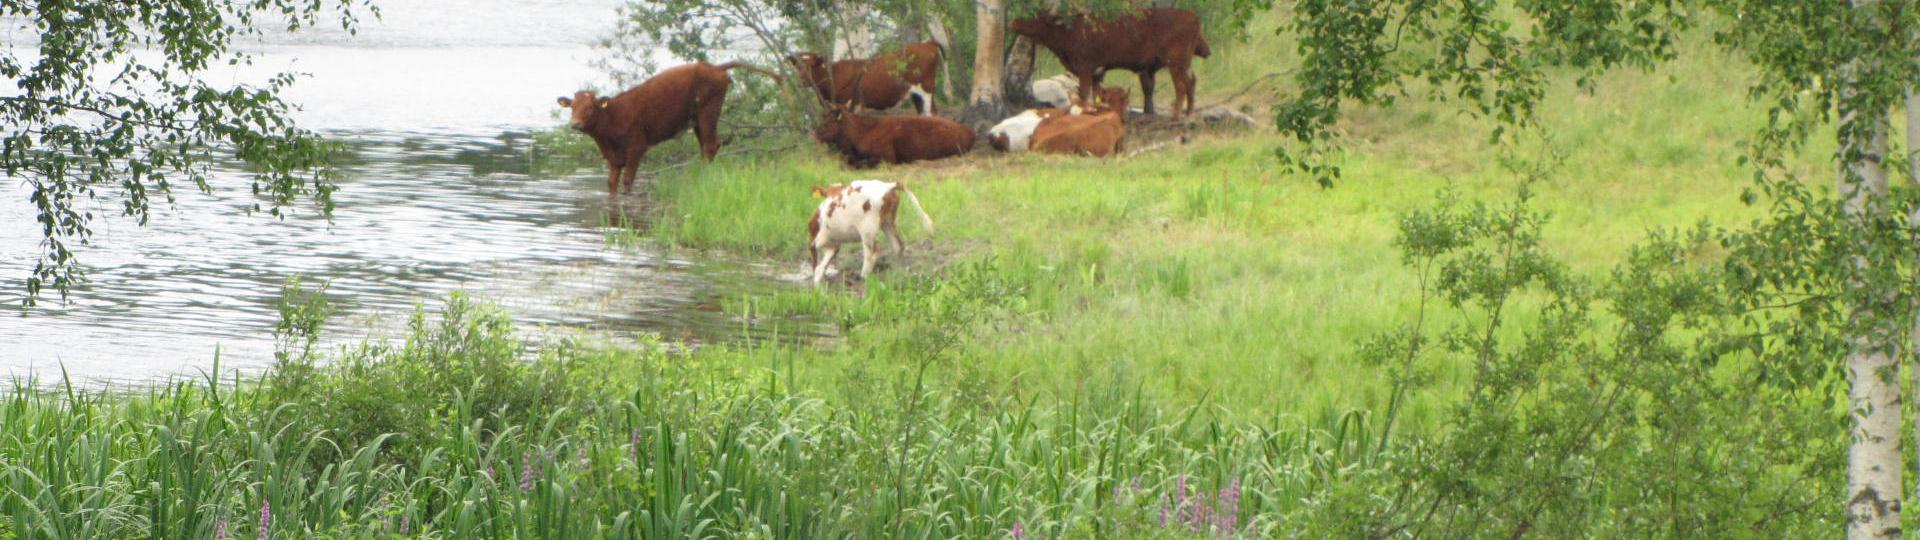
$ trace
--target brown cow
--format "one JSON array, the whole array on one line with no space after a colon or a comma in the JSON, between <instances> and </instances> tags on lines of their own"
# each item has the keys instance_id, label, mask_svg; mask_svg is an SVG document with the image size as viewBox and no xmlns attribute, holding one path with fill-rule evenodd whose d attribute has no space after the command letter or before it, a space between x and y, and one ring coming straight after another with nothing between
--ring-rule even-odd
<instances>
[{"instance_id":1,"label":"brown cow","mask_svg":"<svg viewBox=\"0 0 1920 540\"><path fill-rule=\"evenodd\" d=\"M1044 120L1036 127L1031 138L1032 149L1039 152L1089 155L1103 157L1112 155L1120 151L1125 134L1125 119L1128 94L1126 88L1108 87L1101 90L1102 104L1091 108L1087 114L1055 116Z\"/></svg>"},{"instance_id":2,"label":"brown cow","mask_svg":"<svg viewBox=\"0 0 1920 540\"><path fill-rule=\"evenodd\" d=\"M1040 124L1056 116L1091 114L1099 112L1076 96L1062 94L1062 99L1069 101L1069 106L1054 108L1042 108L1028 109L993 126L988 132L989 146L1001 152L1024 152L1029 150L1036 130ZM1127 96L1123 88L1101 88L1096 91L1109 108L1125 108Z\"/></svg>"},{"instance_id":3,"label":"brown cow","mask_svg":"<svg viewBox=\"0 0 1920 540\"><path fill-rule=\"evenodd\" d=\"M1188 10L1172 8L1149 8L1109 21L1094 20L1083 15L1064 16L1048 14L1014 20L1009 26L1012 31L1048 48L1079 81L1079 95L1085 98L1101 83L1107 69L1127 69L1139 74L1147 114L1154 114L1153 96L1156 74L1162 67L1170 71L1176 94L1173 104L1175 118L1192 111L1196 80L1190 70L1193 57L1207 58L1212 53L1202 34L1198 16Z\"/></svg>"},{"instance_id":4,"label":"brown cow","mask_svg":"<svg viewBox=\"0 0 1920 540\"><path fill-rule=\"evenodd\" d=\"M881 162L897 164L948 157L966 153L973 146L975 135L971 129L954 121L935 116L902 116L882 117L852 113L844 105L830 105L821 125L814 132L814 137L832 147L844 156L848 165L857 168L869 167Z\"/></svg>"},{"instance_id":5,"label":"brown cow","mask_svg":"<svg viewBox=\"0 0 1920 540\"><path fill-rule=\"evenodd\" d=\"M831 104L850 104L857 108L876 110L890 109L906 99L922 114L930 115L935 112L931 90L936 87L937 75L945 51L935 40L905 45L901 50L879 54L867 59L847 59L827 64L818 53L804 51L791 55L788 59L804 82L813 87L822 100Z\"/></svg>"},{"instance_id":6,"label":"brown cow","mask_svg":"<svg viewBox=\"0 0 1920 540\"><path fill-rule=\"evenodd\" d=\"M639 163L650 147L672 139L692 125L706 160L713 160L720 145L717 124L731 80L727 72L737 67L778 78L773 72L736 62L719 65L696 63L679 66L665 70L639 85L611 98L599 97L592 91L579 91L572 98L560 97L557 104L571 109L570 127L592 137L609 166L608 185L610 195L615 194L623 179L626 191L631 192Z\"/></svg>"}]
</instances>

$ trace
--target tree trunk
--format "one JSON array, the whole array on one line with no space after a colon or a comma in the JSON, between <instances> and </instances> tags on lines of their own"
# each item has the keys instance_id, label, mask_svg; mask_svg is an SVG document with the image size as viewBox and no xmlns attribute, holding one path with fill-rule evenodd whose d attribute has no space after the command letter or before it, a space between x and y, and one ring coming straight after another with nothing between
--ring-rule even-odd
<instances>
[{"instance_id":1,"label":"tree trunk","mask_svg":"<svg viewBox=\"0 0 1920 540\"><path fill-rule=\"evenodd\" d=\"M1032 94L1032 82L1036 56L1036 44L1025 36L1016 36L1007 56L1003 89L1005 102L1018 107L1033 107L1035 100Z\"/></svg>"},{"instance_id":2,"label":"tree trunk","mask_svg":"<svg viewBox=\"0 0 1920 540\"><path fill-rule=\"evenodd\" d=\"M1004 95L1002 91L1003 63L1005 2L1001 0L979 0L977 11L977 37L972 90L969 99L969 106L998 106L1002 101Z\"/></svg>"},{"instance_id":3,"label":"tree trunk","mask_svg":"<svg viewBox=\"0 0 1920 540\"><path fill-rule=\"evenodd\" d=\"M951 68L953 60L951 57L952 45L951 35L940 14L936 12L928 17L927 29L931 39L940 45L945 53L942 59L943 67L945 72L938 78L940 87L941 97L950 102L954 99L953 81L955 71Z\"/></svg>"},{"instance_id":4,"label":"tree trunk","mask_svg":"<svg viewBox=\"0 0 1920 540\"><path fill-rule=\"evenodd\" d=\"M904 19L898 26L900 43L914 43L925 41L926 17L922 9L916 5L910 5Z\"/></svg>"},{"instance_id":5,"label":"tree trunk","mask_svg":"<svg viewBox=\"0 0 1920 540\"><path fill-rule=\"evenodd\" d=\"M1852 338L1846 362L1850 384L1849 403L1854 418L1848 464L1847 537L1851 540L1900 538L1903 464L1900 447L1901 413L1897 350L1887 333L1867 330ZM1842 161L1837 193L1845 198L1845 211L1862 226L1887 207L1888 179L1883 159L1887 154L1890 109L1883 106L1863 103L1853 86L1862 71L1874 67L1856 62L1843 69L1838 143ZM1878 316L1870 305L1852 305L1852 318L1872 329ZM1867 261L1861 258L1854 262L1857 276L1868 274ZM1854 0L1853 9L1871 9L1876 0ZM1866 286L1857 277L1849 287Z\"/></svg>"},{"instance_id":6,"label":"tree trunk","mask_svg":"<svg viewBox=\"0 0 1920 540\"><path fill-rule=\"evenodd\" d=\"M875 52L875 43L871 26L871 8L864 2L846 2L842 4L842 27L834 42L833 58L838 59L871 57Z\"/></svg>"},{"instance_id":7,"label":"tree trunk","mask_svg":"<svg viewBox=\"0 0 1920 540\"><path fill-rule=\"evenodd\" d=\"M1848 539L1900 539L1900 507L1903 468L1900 446L1901 396L1896 374L1898 366L1895 348L1873 332L1853 338L1847 361L1850 384L1850 408L1855 419L1849 456ZM1846 210L1863 222L1886 203L1887 187L1886 170L1876 157L1862 157L1848 164L1840 182L1840 193L1847 195ZM1869 134L1853 137L1841 136L1843 147L1875 156L1884 156L1887 149L1885 117L1879 120L1863 119L1855 120L1874 123ZM1856 306L1855 320L1872 320L1876 315L1868 307Z\"/></svg>"},{"instance_id":8,"label":"tree trunk","mask_svg":"<svg viewBox=\"0 0 1920 540\"><path fill-rule=\"evenodd\" d=\"M1907 154L1906 161L1909 182L1920 183L1920 88L1909 89L1905 99L1905 115L1906 121L1905 134ZM1913 350L1909 350L1906 361L1911 362L1916 388L1920 388L1920 360ZM1920 346L1920 317L1916 317L1914 326L1910 332L1909 347ZM1920 207L1916 207L1909 214L1909 228L1920 223ZM1920 415L1916 415L1915 433L1920 435ZM1916 445L1916 463L1920 465L1920 445ZM1916 500L1920 500L1920 493L1916 493Z\"/></svg>"},{"instance_id":9,"label":"tree trunk","mask_svg":"<svg viewBox=\"0 0 1920 540\"><path fill-rule=\"evenodd\" d=\"M1005 116L1006 108L1003 89L1003 57L1005 26L1005 0L979 0L977 6L977 36L972 87L967 108L960 113L958 120L979 130Z\"/></svg>"}]
</instances>

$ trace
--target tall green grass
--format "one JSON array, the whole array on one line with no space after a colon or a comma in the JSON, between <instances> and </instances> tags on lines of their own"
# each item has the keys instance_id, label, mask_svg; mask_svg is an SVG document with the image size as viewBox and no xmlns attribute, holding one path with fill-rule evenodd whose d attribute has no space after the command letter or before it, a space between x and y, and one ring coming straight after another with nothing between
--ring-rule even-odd
<instances>
[{"instance_id":1,"label":"tall green grass","mask_svg":"<svg viewBox=\"0 0 1920 540\"><path fill-rule=\"evenodd\" d=\"M436 317L421 316L403 343L357 346L293 379L270 374L256 382L181 381L128 393L14 383L0 407L0 538L671 538L1000 537L1016 528L1035 537L1270 537L1298 529L1318 495L1376 459L1364 417L1348 413L1310 422L1287 417L1232 423L1202 408L1162 409L1126 388L1093 389L1070 400L998 398L983 402L947 389L896 382L860 408L794 394L778 370L737 370L666 355L657 347L598 351L563 346L531 359L497 311L456 298ZM540 390L548 380L565 382L562 395ZM351 403L385 403L389 409L363 409ZM408 416L369 419L384 412Z\"/></svg>"}]
</instances>

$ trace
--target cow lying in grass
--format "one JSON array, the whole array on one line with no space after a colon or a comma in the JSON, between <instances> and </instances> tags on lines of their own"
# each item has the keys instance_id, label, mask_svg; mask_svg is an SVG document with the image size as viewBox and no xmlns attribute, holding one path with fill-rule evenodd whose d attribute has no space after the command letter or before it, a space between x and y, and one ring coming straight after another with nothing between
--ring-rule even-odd
<instances>
[{"instance_id":1,"label":"cow lying in grass","mask_svg":"<svg viewBox=\"0 0 1920 540\"><path fill-rule=\"evenodd\" d=\"M973 147L975 134L972 130L951 120L935 116L899 116L887 117L856 114L841 105L830 105L821 124L814 132L815 139L827 144L843 155L847 164L855 168L869 167L882 162L895 164L949 157L964 154Z\"/></svg>"},{"instance_id":2,"label":"cow lying in grass","mask_svg":"<svg viewBox=\"0 0 1920 540\"><path fill-rule=\"evenodd\" d=\"M1110 88L1103 91L1103 103L1083 115L1065 115L1046 119L1035 128L1031 143L1034 151L1060 154L1089 155L1099 157L1111 156L1119 152L1125 136L1125 124L1127 92L1124 88Z\"/></svg>"},{"instance_id":3,"label":"cow lying in grass","mask_svg":"<svg viewBox=\"0 0 1920 540\"><path fill-rule=\"evenodd\" d=\"M988 131L988 142L991 147L1001 152L1023 152L1028 150L1032 134L1039 124L1049 117L1066 113L1061 109L1047 108L1026 110L995 125Z\"/></svg>"},{"instance_id":4,"label":"cow lying in grass","mask_svg":"<svg viewBox=\"0 0 1920 540\"><path fill-rule=\"evenodd\" d=\"M931 231L934 225L915 196L902 184L875 180L858 180L853 182L813 188L813 195L824 198L807 224L812 282L819 285L841 246L846 243L858 242L862 243L863 259L860 275L863 282L874 268L879 256L883 234L892 239L898 254L905 255L907 247L898 229L896 217L902 193L920 215L927 230Z\"/></svg>"},{"instance_id":5,"label":"cow lying in grass","mask_svg":"<svg viewBox=\"0 0 1920 540\"><path fill-rule=\"evenodd\" d=\"M988 131L988 141L990 146L1002 152L1022 152L1030 150L1033 137L1040 125L1055 117L1086 114L1093 111L1076 97L1068 96L1069 106L1062 108L1044 108L1030 109L1000 122ZM1124 89L1103 87L1095 92L1106 106L1124 108L1127 95Z\"/></svg>"}]
</instances>

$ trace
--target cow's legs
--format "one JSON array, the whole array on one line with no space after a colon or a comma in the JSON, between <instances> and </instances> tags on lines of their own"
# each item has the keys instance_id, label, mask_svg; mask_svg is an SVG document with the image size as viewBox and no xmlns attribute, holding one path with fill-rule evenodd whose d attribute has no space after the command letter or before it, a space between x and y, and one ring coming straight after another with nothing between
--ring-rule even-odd
<instances>
[{"instance_id":1,"label":"cow's legs","mask_svg":"<svg viewBox=\"0 0 1920 540\"><path fill-rule=\"evenodd\" d=\"M935 114L933 98L932 94L917 84L910 86L908 93L908 98L920 114L930 116Z\"/></svg>"},{"instance_id":2,"label":"cow's legs","mask_svg":"<svg viewBox=\"0 0 1920 540\"><path fill-rule=\"evenodd\" d=\"M1191 72L1188 64L1182 63L1178 63L1170 65L1170 74L1175 90L1175 98L1172 103L1173 118L1178 119L1183 116L1183 102L1184 104L1184 113L1191 113L1193 108L1194 94L1196 78Z\"/></svg>"},{"instance_id":3,"label":"cow's legs","mask_svg":"<svg viewBox=\"0 0 1920 540\"><path fill-rule=\"evenodd\" d=\"M639 165L644 157L649 148L643 144L637 144L629 151L625 169L622 175L624 178L624 191L627 193L632 193Z\"/></svg>"},{"instance_id":4,"label":"cow's legs","mask_svg":"<svg viewBox=\"0 0 1920 540\"><path fill-rule=\"evenodd\" d=\"M1076 101L1084 105L1092 105L1087 101L1092 99L1092 90L1097 87L1104 77L1104 71L1096 69L1082 73L1080 72L1074 72L1078 85L1076 96L1078 97Z\"/></svg>"},{"instance_id":5,"label":"cow's legs","mask_svg":"<svg viewBox=\"0 0 1920 540\"><path fill-rule=\"evenodd\" d=\"M623 169L625 164L621 162L608 161L608 193L610 197L617 194Z\"/></svg>"},{"instance_id":6,"label":"cow's legs","mask_svg":"<svg viewBox=\"0 0 1920 540\"><path fill-rule=\"evenodd\" d=\"M1144 114L1151 115L1155 114L1154 94L1157 69L1143 69L1138 72L1143 99ZM1180 77L1177 73L1174 77L1177 88ZM1174 106L1176 111L1178 110L1178 100L1176 99ZM1123 109L1122 114L1126 114Z\"/></svg>"},{"instance_id":7,"label":"cow's legs","mask_svg":"<svg viewBox=\"0 0 1920 540\"><path fill-rule=\"evenodd\" d=\"M813 269L812 282L816 285L820 284L823 279L827 268L831 267L839 248L838 244L831 244L820 248L821 254Z\"/></svg>"},{"instance_id":8,"label":"cow's legs","mask_svg":"<svg viewBox=\"0 0 1920 540\"><path fill-rule=\"evenodd\" d=\"M878 259L880 245L876 238L868 237L862 239L863 259L860 275L862 281L864 282L872 271Z\"/></svg>"},{"instance_id":9,"label":"cow's legs","mask_svg":"<svg viewBox=\"0 0 1920 540\"><path fill-rule=\"evenodd\" d=\"M885 232L893 241L898 255L903 258L906 254L908 249L898 228L897 223L889 221L884 226Z\"/></svg>"}]
</instances>

